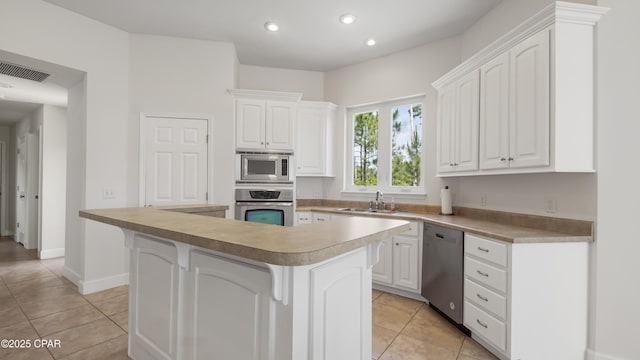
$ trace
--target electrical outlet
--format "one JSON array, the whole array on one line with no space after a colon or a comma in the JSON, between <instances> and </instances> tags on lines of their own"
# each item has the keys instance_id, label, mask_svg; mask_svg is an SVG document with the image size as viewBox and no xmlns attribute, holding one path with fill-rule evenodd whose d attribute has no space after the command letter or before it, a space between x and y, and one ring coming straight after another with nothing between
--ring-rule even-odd
<instances>
[{"instance_id":1,"label":"electrical outlet","mask_svg":"<svg viewBox=\"0 0 640 360\"><path fill-rule=\"evenodd\" d=\"M113 188L108 187L104 187L106 188L103 188L103 199L113 199L116 197Z\"/></svg>"},{"instance_id":2,"label":"electrical outlet","mask_svg":"<svg viewBox=\"0 0 640 360\"><path fill-rule=\"evenodd\" d=\"M481 197L481 205L482 207L486 207L487 205L487 194L485 193L483 193Z\"/></svg>"},{"instance_id":3,"label":"electrical outlet","mask_svg":"<svg viewBox=\"0 0 640 360\"><path fill-rule=\"evenodd\" d=\"M551 199L546 201L546 212L551 213L556 213L557 211L557 202L555 199Z\"/></svg>"}]
</instances>

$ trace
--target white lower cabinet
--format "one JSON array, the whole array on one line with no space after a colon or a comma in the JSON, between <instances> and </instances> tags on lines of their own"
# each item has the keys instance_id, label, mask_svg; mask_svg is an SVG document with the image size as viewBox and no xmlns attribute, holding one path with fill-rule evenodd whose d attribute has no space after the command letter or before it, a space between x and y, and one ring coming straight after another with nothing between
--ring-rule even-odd
<instances>
[{"instance_id":1,"label":"white lower cabinet","mask_svg":"<svg viewBox=\"0 0 640 360\"><path fill-rule=\"evenodd\" d=\"M464 274L464 324L472 333L472 337L502 359L534 359L583 360L586 348L587 325L586 321L587 307L588 244L583 242L547 243L509 243L465 233Z\"/></svg>"},{"instance_id":2,"label":"white lower cabinet","mask_svg":"<svg viewBox=\"0 0 640 360\"><path fill-rule=\"evenodd\" d=\"M271 265L224 254L169 240L125 230L125 244L130 250L130 308L129 355L135 360L238 359L271 360L317 359L321 360L348 359L371 360L371 281L370 263L375 246L366 246L345 254L315 264L296 266Z\"/></svg>"},{"instance_id":3,"label":"white lower cabinet","mask_svg":"<svg viewBox=\"0 0 640 360\"><path fill-rule=\"evenodd\" d=\"M379 261L373 268L372 278L375 283L415 293L420 293L421 289L422 231L422 222L410 222L411 229L404 233L382 241L379 251Z\"/></svg>"},{"instance_id":4,"label":"white lower cabinet","mask_svg":"<svg viewBox=\"0 0 640 360\"><path fill-rule=\"evenodd\" d=\"M316 212L312 213L312 223L323 223L331 221L332 217L332 215L327 213L314 213Z\"/></svg>"},{"instance_id":5,"label":"white lower cabinet","mask_svg":"<svg viewBox=\"0 0 640 360\"><path fill-rule=\"evenodd\" d=\"M298 225L311 224L312 222L312 213L310 212L296 212L295 223L296 227Z\"/></svg>"},{"instance_id":6,"label":"white lower cabinet","mask_svg":"<svg viewBox=\"0 0 640 360\"><path fill-rule=\"evenodd\" d=\"M378 262L373 266L372 271L372 278L374 282L381 283L387 285L393 285L393 253L392 238L388 238L382 241L378 252L379 256Z\"/></svg>"}]
</instances>

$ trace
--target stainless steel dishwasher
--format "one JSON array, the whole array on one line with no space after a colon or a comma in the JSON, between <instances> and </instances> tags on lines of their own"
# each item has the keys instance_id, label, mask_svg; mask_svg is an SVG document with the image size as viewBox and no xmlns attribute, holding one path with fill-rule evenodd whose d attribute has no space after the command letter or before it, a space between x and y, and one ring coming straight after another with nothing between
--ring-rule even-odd
<instances>
[{"instance_id":1,"label":"stainless steel dishwasher","mask_svg":"<svg viewBox=\"0 0 640 360\"><path fill-rule=\"evenodd\" d=\"M463 232L426 223L425 222L423 236L422 294L429 302L433 306L456 323L461 325L463 321L463 283L464 279L463 266Z\"/></svg>"}]
</instances>

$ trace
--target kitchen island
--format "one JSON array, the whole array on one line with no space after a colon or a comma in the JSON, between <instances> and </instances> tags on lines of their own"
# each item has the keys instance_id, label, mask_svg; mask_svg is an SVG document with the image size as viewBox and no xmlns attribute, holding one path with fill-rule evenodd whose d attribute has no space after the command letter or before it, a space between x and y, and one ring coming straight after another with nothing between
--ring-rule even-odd
<instances>
[{"instance_id":1,"label":"kitchen island","mask_svg":"<svg viewBox=\"0 0 640 360\"><path fill-rule=\"evenodd\" d=\"M409 222L389 219L345 218L326 224L314 224L301 227L283 227L203 216L152 208L81 210L81 217L120 227L125 232L125 244L130 250L129 354L134 359L291 359L371 359L371 268L378 260L378 251L381 241L409 229Z\"/></svg>"}]
</instances>

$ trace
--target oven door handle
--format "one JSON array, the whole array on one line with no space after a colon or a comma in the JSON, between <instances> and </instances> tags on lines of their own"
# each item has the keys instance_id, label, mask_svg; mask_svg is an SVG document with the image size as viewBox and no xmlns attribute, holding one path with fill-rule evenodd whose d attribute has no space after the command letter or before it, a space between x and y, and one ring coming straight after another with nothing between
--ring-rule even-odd
<instances>
[{"instance_id":1,"label":"oven door handle","mask_svg":"<svg viewBox=\"0 0 640 360\"><path fill-rule=\"evenodd\" d=\"M236 206L275 206L290 207L294 206L292 202L236 202Z\"/></svg>"}]
</instances>

